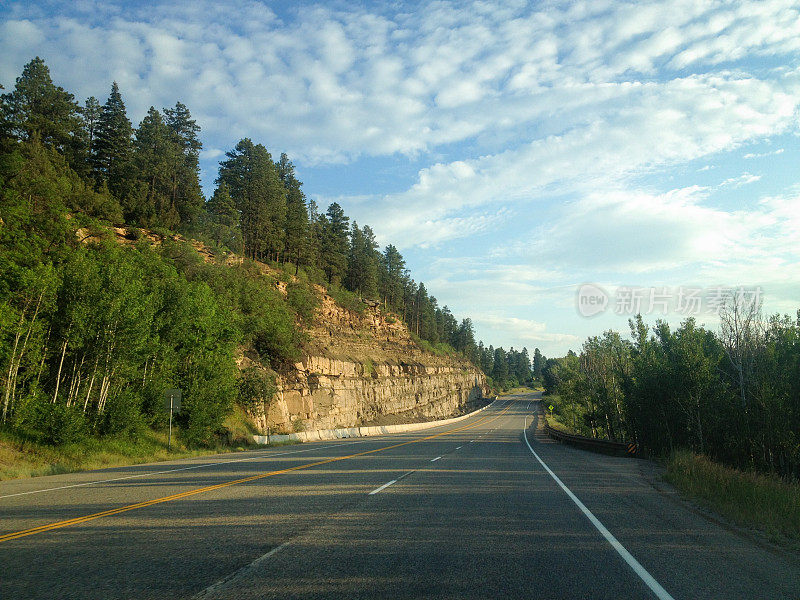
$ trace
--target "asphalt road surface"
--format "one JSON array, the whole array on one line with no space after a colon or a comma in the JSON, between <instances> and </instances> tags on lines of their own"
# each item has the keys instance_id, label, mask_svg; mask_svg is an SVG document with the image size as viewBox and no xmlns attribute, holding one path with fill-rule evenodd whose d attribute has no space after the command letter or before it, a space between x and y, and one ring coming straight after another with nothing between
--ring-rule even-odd
<instances>
[{"instance_id":1,"label":"asphalt road surface","mask_svg":"<svg viewBox=\"0 0 800 600\"><path fill-rule=\"evenodd\" d=\"M764 545L701 515L658 480L657 467L645 461L598 455L553 443L538 428L538 396L505 397L477 415L456 424L415 433L278 447L267 450L0 483L0 599L178 598L525 598L800 599L800 556Z\"/></svg>"}]
</instances>

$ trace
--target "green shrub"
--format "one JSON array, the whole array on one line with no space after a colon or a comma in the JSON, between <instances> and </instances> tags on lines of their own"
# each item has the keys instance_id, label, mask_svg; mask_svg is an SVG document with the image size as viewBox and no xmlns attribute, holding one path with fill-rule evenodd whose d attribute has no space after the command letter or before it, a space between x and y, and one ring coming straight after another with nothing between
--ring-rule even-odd
<instances>
[{"instance_id":1,"label":"green shrub","mask_svg":"<svg viewBox=\"0 0 800 600\"><path fill-rule=\"evenodd\" d=\"M320 301L319 297L309 285L299 282L290 282L287 286L287 300L289 304L295 311L303 322L307 324L313 323L315 313Z\"/></svg>"},{"instance_id":2,"label":"green shrub","mask_svg":"<svg viewBox=\"0 0 800 600\"><path fill-rule=\"evenodd\" d=\"M364 313L366 306L362 300L354 293L337 286L331 285L328 292L338 305L344 308L360 315Z\"/></svg>"},{"instance_id":3,"label":"green shrub","mask_svg":"<svg viewBox=\"0 0 800 600\"><path fill-rule=\"evenodd\" d=\"M252 409L264 405L269 406L277 391L276 380L276 374L271 371L267 371L253 367L248 367L239 374L237 385L237 393L238 403L245 408Z\"/></svg>"},{"instance_id":4,"label":"green shrub","mask_svg":"<svg viewBox=\"0 0 800 600\"><path fill-rule=\"evenodd\" d=\"M99 432L105 435L120 435L132 438L136 438L146 425L141 405L142 401L141 397L133 393L130 389L126 389L115 397L109 399L106 409L100 416Z\"/></svg>"},{"instance_id":5,"label":"green shrub","mask_svg":"<svg viewBox=\"0 0 800 600\"><path fill-rule=\"evenodd\" d=\"M79 442L85 438L88 432L87 422L80 408L75 406L69 407L61 403L37 403L37 420L36 427L41 442L51 445L61 445Z\"/></svg>"}]
</instances>

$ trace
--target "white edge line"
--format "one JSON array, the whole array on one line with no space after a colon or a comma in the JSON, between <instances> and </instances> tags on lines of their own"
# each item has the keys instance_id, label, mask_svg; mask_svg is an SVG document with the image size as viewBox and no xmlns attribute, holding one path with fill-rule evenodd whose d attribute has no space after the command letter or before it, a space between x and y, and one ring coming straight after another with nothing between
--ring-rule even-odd
<instances>
[{"instance_id":1,"label":"white edge line","mask_svg":"<svg viewBox=\"0 0 800 600\"><path fill-rule=\"evenodd\" d=\"M373 495L378 493L397 482L397 480L396 479L388 482L377 488L369 493L368 495Z\"/></svg>"},{"instance_id":2,"label":"white edge line","mask_svg":"<svg viewBox=\"0 0 800 600\"><path fill-rule=\"evenodd\" d=\"M0 496L0 499L26 495L60 490L125 480L170 473L203 468L213 466L222 465L255 460L261 458L268 458L274 456L283 456L308 452L314 450L331 448L350 444L363 443L367 440L361 440L345 443L288 452L276 453L261 453L257 456L250 456L245 458L226 460L174 469L143 473L121 477L87 482L37 490L33 490ZM133 467L142 465L128 465Z\"/></svg>"},{"instance_id":3,"label":"white edge line","mask_svg":"<svg viewBox=\"0 0 800 600\"><path fill-rule=\"evenodd\" d=\"M523 431L525 441L530 451L542 466L555 481L624 560L660 600L675 600L625 548L613 535L574 494L543 461L533 449L527 438L527 414Z\"/></svg>"}]
</instances>

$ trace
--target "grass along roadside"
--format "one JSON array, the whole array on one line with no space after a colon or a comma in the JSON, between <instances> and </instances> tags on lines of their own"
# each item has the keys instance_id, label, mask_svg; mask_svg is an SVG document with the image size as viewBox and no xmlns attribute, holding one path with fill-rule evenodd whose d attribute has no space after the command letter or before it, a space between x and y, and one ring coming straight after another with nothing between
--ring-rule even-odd
<instances>
[{"instance_id":1,"label":"grass along roadside","mask_svg":"<svg viewBox=\"0 0 800 600\"><path fill-rule=\"evenodd\" d=\"M181 441L177 431L173 431L171 449L167 450L167 432L148 430L141 431L136 437L111 437L101 438L88 436L79 442L57 446L37 443L6 432L0 432L0 480L34 477L178 459L239 451L260 447L253 443L252 433L257 432L238 406L226 420L227 441L214 447L202 448L187 448Z\"/></svg>"},{"instance_id":2,"label":"grass along roadside","mask_svg":"<svg viewBox=\"0 0 800 600\"><path fill-rule=\"evenodd\" d=\"M701 505L719 514L738 525L763 531L772 542L788 542L793 548L800 548L800 483L788 483L776 477L741 471L719 464L704 456L681 450L674 453L667 461L665 479L677 488L682 495L697 501Z\"/></svg>"}]
</instances>

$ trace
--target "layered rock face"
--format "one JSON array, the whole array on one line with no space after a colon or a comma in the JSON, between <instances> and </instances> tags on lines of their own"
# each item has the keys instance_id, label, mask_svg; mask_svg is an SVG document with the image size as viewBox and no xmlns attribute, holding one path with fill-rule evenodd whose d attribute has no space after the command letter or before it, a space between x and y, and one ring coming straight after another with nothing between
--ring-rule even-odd
<instances>
[{"instance_id":1,"label":"layered rock face","mask_svg":"<svg viewBox=\"0 0 800 600\"><path fill-rule=\"evenodd\" d=\"M324 294L316 325L310 332L311 342L302 361L278 377L278 392L269 409L253 416L262 430L289 432L304 430L341 428L361 425L402 423L451 417L482 406L485 387L485 375L460 356L443 356L425 350L415 343L407 329L398 319L385 315L376 307L369 307L361 315L340 307Z\"/></svg>"},{"instance_id":2,"label":"layered rock face","mask_svg":"<svg viewBox=\"0 0 800 600\"><path fill-rule=\"evenodd\" d=\"M478 406L483 396L484 378L480 373L463 365L428 365L420 363L360 363L310 355L301 363L297 364L294 372L279 378L279 391L270 411L268 421L266 414L257 415L258 424L264 431L268 426L273 430L285 431L340 428L373 423L402 422L446 418Z\"/></svg>"}]
</instances>

